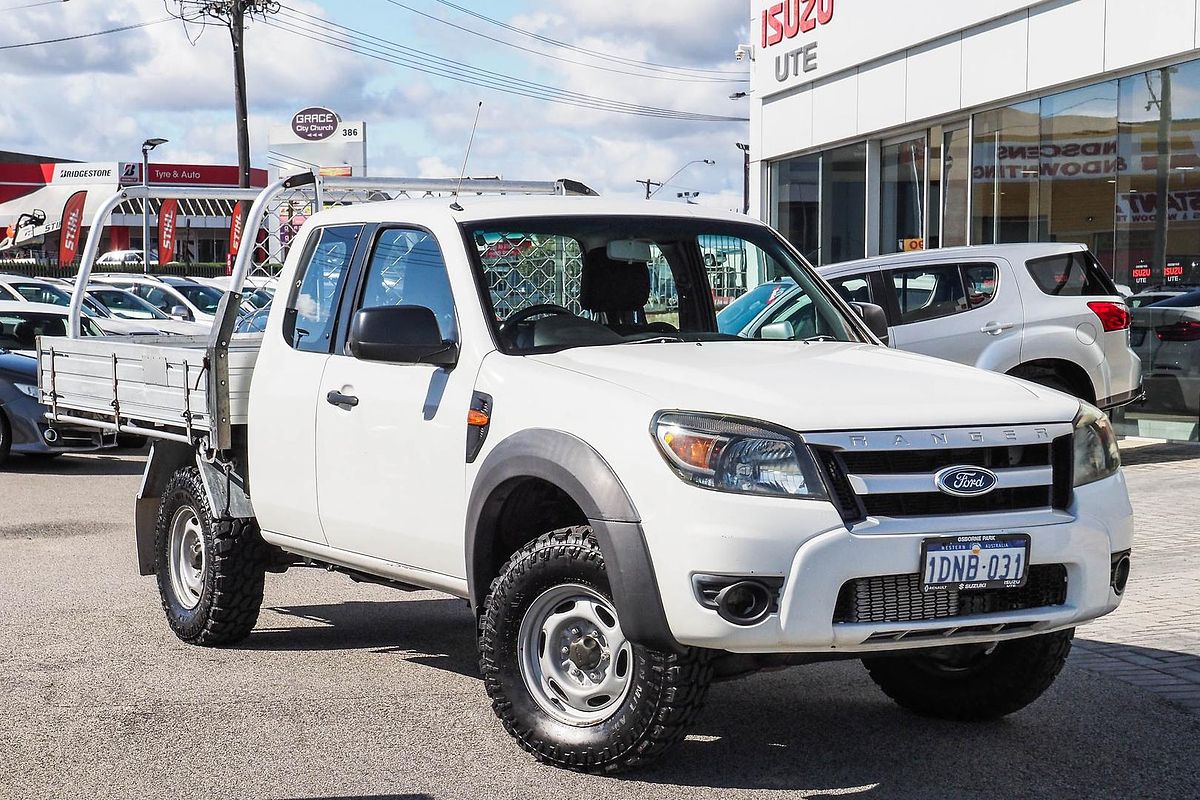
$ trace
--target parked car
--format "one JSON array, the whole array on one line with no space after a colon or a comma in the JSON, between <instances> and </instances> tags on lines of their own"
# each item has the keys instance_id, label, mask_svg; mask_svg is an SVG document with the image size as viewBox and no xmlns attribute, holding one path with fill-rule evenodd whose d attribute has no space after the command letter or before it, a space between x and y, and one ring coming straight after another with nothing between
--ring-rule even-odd
<instances>
[{"instance_id":1,"label":"parked car","mask_svg":"<svg viewBox=\"0 0 1200 800\"><path fill-rule=\"evenodd\" d=\"M4 467L13 453L29 457L52 458L65 453L94 451L115 445L115 436L90 428L48 423L45 416L48 409L39 400L37 360L32 355L13 352L4 348L6 344L26 345L28 337L23 333L19 336L13 334L12 328L42 322L28 312L12 312L0 307L0 468Z\"/></svg>"},{"instance_id":2,"label":"parked car","mask_svg":"<svg viewBox=\"0 0 1200 800\"><path fill-rule=\"evenodd\" d=\"M268 318L270 313L271 307L269 305L239 317L234 329L236 333L265 333Z\"/></svg>"},{"instance_id":3,"label":"parked car","mask_svg":"<svg viewBox=\"0 0 1200 800\"><path fill-rule=\"evenodd\" d=\"M94 276L95 282L109 284L132 292L172 318L211 325L222 295L220 291L187 279L133 274L109 273Z\"/></svg>"},{"instance_id":4,"label":"parked car","mask_svg":"<svg viewBox=\"0 0 1200 800\"><path fill-rule=\"evenodd\" d=\"M1200 289L1163 299L1134 309L1131 342L1146 367L1146 401L1141 410L1152 412L1200 416Z\"/></svg>"},{"instance_id":5,"label":"parked car","mask_svg":"<svg viewBox=\"0 0 1200 800\"><path fill-rule=\"evenodd\" d=\"M1130 312L1106 272L1084 246L1070 244L1017 244L944 249L894 255L822 267L819 273L848 301L874 303L886 309L890 344L894 347L1025 378L1108 408L1128 403L1141 395L1141 362L1129 345ZM803 340L818 336L810 301L784 280L761 285L722 311L718 319L722 331L750 338Z\"/></svg>"},{"instance_id":6,"label":"parked car","mask_svg":"<svg viewBox=\"0 0 1200 800\"><path fill-rule=\"evenodd\" d=\"M114 250L100 255L96 260L96 265L102 267L111 267L119 265L136 266L142 266L144 255L142 250ZM151 249L148 255L148 259L151 265L157 265L159 256L157 250Z\"/></svg>"},{"instance_id":7,"label":"parked car","mask_svg":"<svg viewBox=\"0 0 1200 800\"><path fill-rule=\"evenodd\" d=\"M70 307L71 295L68 290L56 284L40 279L17 276L0 276L0 298L37 304L53 305L65 308ZM162 332L157 328L142 322L130 321L116 317L104 306L89 296L85 296L84 305L85 314L94 320L96 324L104 333L112 335L152 335Z\"/></svg>"},{"instance_id":8,"label":"parked car","mask_svg":"<svg viewBox=\"0 0 1200 800\"><path fill-rule=\"evenodd\" d=\"M1187 293L1182 290L1149 290L1133 295L1127 299L1127 303L1131 309L1135 309L1145 306L1152 305L1160 301L1172 298Z\"/></svg>"},{"instance_id":9,"label":"parked car","mask_svg":"<svg viewBox=\"0 0 1200 800\"><path fill-rule=\"evenodd\" d=\"M164 333L184 335L202 335L208 332L209 326L199 323L185 321L172 318L133 293L115 286L101 283L95 283L88 286L87 294L90 299L101 305L115 318L140 323Z\"/></svg>"},{"instance_id":10,"label":"parked car","mask_svg":"<svg viewBox=\"0 0 1200 800\"><path fill-rule=\"evenodd\" d=\"M247 285L242 289L243 298L241 304L241 309L244 315L251 315L257 310L268 306L274 297L276 281L257 278L247 278ZM229 284L229 279L226 275L216 277L192 277L187 279L194 282L213 287L222 293L227 291Z\"/></svg>"},{"instance_id":11,"label":"parked car","mask_svg":"<svg viewBox=\"0 0 1200 800\"><path fill-rule=\"evenodd\" d=\"M713 678L836 658L860 659L885 694L928 717L993 720L1029 705L1049 687L1064 665L1076 626L1117 609L1126 585L1134 525L1114 432L1105 415L1089 403L1017 379L879 345L883 310L846 304L773 230L742 215L634 200L475 195L342 206L314 214L290 250L265 337L236 336L210 347L113 344L104 340L43 340L40 358L55 365L60 413L128 398L127 415L156 440L136 502L135 545L142 574L155 575L166 622L182 642L225 646L250 636L263 602L264 573L307 563L398 588L431 587L469 600L476 616L482 683L504 728L540 761L601 774L646 765L687 734ZM790 276L809 307L806 341L754 341L719 333L700 238L719 236L745 245L767 269ZM581 252L577 282L551 260L561 305L518 298L482 256L489 242L532 236ZM648 320L654 246L679 289L676 323ZM942 303L941 271L931 281L911 280L915 302ZM191 381L164 382L163 374L218 369L199 394ZM90 377L89 364L112 359L122 377L114 386ZM984 293L985 262L972 273L971 297Z\"/></svg>"}]
</instances>

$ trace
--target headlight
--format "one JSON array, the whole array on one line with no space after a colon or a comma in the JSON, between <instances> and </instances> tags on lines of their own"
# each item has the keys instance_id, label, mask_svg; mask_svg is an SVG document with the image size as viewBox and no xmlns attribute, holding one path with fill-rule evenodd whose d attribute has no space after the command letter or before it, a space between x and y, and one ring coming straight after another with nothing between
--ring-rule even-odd
<instances>
[{"instance_id":1,"label":"headlight","mask_svg":"<svg viewBox=\"0 0 1200 800\"><path fill-rule=\"evenodd\" d=\"M1074 486L1078 487L1092 483L1115 474L1120 466L1120 455L1116 435L1107 416L1103 412L1087 403L1083 403L1074 422Z\"/></svg>"},{"instance_id":2,"label":"headlight","mask_svg":"<svg viewBox=\"0 0 1200 800\"><path fill-rule=\"evenodd\" d=\"M38 386L19 383L14 383L15 388L20 392L36 400L41 398L40 397Z\"/></svg>"},{"instance_id":3,"label":"headlight","mask_svg":"<svg viewBox=\"0 0 1200 800\"><path fill-rule=\"evenodd\" d=\"M653 422L652 432L665 459L681 479L702 487L719 491L823 500L827 495L814 461L807 448L794 437L786 433L746 421L724 417L682 413L659 413Z\"/></svg>"}]
</instances>

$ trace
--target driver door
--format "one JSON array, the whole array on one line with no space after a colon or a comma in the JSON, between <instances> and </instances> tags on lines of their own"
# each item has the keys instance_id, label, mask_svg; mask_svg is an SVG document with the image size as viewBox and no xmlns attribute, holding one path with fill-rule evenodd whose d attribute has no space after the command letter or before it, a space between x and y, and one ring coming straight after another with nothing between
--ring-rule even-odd
<instances>
[{"instance_id":1,"label":"driver door","mask_svg":"<svg viewBox=\"0 0 1200 800\"><path fill-rule=\"evenodd\" d=\"M476 377L466 368L448 369L427 364L382 363L360 360L349 354L344 330L324 368L316 418L317 492L320 519L329 544L338 549L445 576L464 578L463 538L465 457L467 418ZM378 231L355 289L345 295L352 304L349 320L357 309L394 305L420 305L434 310L443 340L458 340L455 306L441 250L433 235L423 230L397 227Z\"/></svg>"}]
</instances>

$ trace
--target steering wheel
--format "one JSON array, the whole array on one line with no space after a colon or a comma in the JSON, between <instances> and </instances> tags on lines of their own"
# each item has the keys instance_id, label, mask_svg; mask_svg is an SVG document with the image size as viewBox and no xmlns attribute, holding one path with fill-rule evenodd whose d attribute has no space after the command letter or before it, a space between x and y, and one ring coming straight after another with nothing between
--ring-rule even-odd
<instances>
[{"instance_id":1,"label":"steering wheel","mask_svg":"<svg viewBox=\"0 0 1200 800\"><path fill-rule=\"evenodd\" d=\"M563 315L574 316L574 312L567 308L556 304L537 304L518 311L501 323L499 331L502 336L509 339L515 332L517 327L535 317L546 315Z\"/></svg>"}]
</instances>

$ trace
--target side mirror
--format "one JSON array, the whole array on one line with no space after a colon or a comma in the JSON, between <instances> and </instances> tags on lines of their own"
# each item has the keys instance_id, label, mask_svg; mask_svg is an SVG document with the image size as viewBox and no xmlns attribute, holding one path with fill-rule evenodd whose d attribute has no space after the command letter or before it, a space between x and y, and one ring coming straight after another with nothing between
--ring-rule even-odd
<instances>
[{"instance_id":1,"label":"side mirror","mask_svg":"<svg viewBox=\"0 0 1200 800\"><path fill-rule=\"evenodd\" d=\"M793 324L788 321L784 321L763 326L760 332L760 338L763 340L791 340L795 338L795 332Z\"/></svg>"},{"instance_id":2,"label":"side mirror","mask_svg":"<svg viewBox=\"0 0 1200 800\"><path fill-rule=\"evenodd\" d=\"M408 364L424 363L449 368L455 366L458 356L457 343L442 339L436 315L431 309L421 306L388 306L360 309L353 317L350 328L348 345L352 355L361 360Z\"/></svg>"},{"instance_id":3,"label":"side mirror","mask_svg":"<svg viewBox=\"0 0 1200 800\"><path fill-rule=\"evenodd\" d=\"M854 302L850 304L866 324L870 331L886 344L889 342L889 328L886 314L883 308L876 304L861 302Z\"/></svg>"},{"instance_id":4,"label":"side mirror","mask_svg":"<svg viewBox=\"0 0 1200 800\"><path fill-rule=\"evenodd\" d=\"M181 305L177 305L170 308L168 312L169 316L182 320L189 321L191 320L191 314L185 306Z\"/></svg>"}]
</instances>

